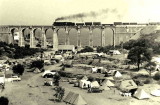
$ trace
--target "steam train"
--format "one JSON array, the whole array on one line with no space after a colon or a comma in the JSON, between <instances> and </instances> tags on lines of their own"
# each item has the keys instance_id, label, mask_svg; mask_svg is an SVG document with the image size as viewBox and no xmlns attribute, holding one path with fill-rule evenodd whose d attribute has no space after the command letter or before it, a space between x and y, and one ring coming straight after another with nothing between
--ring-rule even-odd
<instances>
[{"instance_id":1,"label":"steam train","mask_svg":"<svg viewBox=\"0 0 160 105\"><path fill-rule=\"evenodd\" d=\"M101 24L101 22L87 22L81 23L67 22L55 22L54 21L53 26L85 26L83 25L88 26L96 25L95 26L103 25L107 25L111 26L116 25L139 25L135 22L127 23L119 22L115 22L112 24Z\"/></svg>"}]
</instances>

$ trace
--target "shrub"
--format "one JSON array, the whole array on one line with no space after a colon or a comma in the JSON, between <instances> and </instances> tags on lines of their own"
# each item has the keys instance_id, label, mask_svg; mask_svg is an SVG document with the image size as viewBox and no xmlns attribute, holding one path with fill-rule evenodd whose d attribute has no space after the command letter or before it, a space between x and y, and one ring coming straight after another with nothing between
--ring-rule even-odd
<instances>
[{"instance_id":1,"label":"shrub","mask_svg":"<svg viewBox=\"0 0 160 105\"><path fill-rule=\"evenodd\" d=\"M85 48L80 51L81 52L93 52L93 48L88 46L85 47Z\"/></svg>"},{"instance_id":2,"label":"shrub","mask_svg":"<svg viewBox=\"0 0 160 105\"><path fill-rule=\"evenodd\" d=\"M88 79L88 81L92 81L90 82L97 80L93 77L89 76Z\"/></svg>"},{"instance_id":3,"label":"shrub","mask_svg":"<svg viewBox=\"0 0 160 105\"><path fill-rule=\"evenodd\" d=\"M152 82L152 80L151 79L147 79L142 83L147 84L153 83Z\"/></svg>"},{"instance_id":4,"label":"shrub","mask_svg":"<svg viewBox=\"0 0 160 105\"><path fill-rule=\"evenodd\" d=\"M160 80L160 72L159 72L155 74L153 78L156 80Z\"/></svg>"},{"instance_id":5,"label":"shrub","mask_svg":"<svg viewBox=\"0 0 160 105\"><path fill-rule=\"evenodd\" d=\"M66 77L71 78L75 76L71 73L68 73L64 71L59 71L58 74L62 77Z\"/></svg>"},{"instance_id":6,"label":"shrub","mask_svg":"<svg viewBox=\"0 0 160 105\"><path fill-rule=\"evenodd\" d=\"M0 105L8 105L9 103L9 101L7 97L5 97L1 96L0 99Z\"/></svg>"},{"instance_id":7,"label":"shrub","mask_svg":"<svg viewBox=\"0 0 160 105\"><path fill-rule=\"evenodd\" d=\"M138 74L138 75L133 76L132 79L138 79L149 78L149 76L147 75Z\"/></svg>"},{"instance_id":8,"label":"shrub","mask_svg":"<svg viewBox=\"0 0 160 105\"><path fill-rule=\"evenodd\" d=\"M13 66L12 70L13 68L13 73L20 75L23 75L24 70L24 66L20 64L18 64L14 66Z\"/></svg>"},{"instance_id":9,"label":"shrub","mask_svg":"<svg viewBox=\"0 0 160 105\"><path fill-rule=\"evenodd\" d=\"M40 69L44 67L44 61L42 60L35 60L37 61L33 61L31 65L31 68L36 68Z\"/></svg>"},{"instance_id":10,"label":"shrub","mask_svg":"<svg viewBox=\"0 0 160 105\"><path fill-rule=\"evenodd\" d=\"M137 79L138 80L134 80L137 85L139 86L143 86L144 84L142 81Z\"/></svg>"}]
</instances>

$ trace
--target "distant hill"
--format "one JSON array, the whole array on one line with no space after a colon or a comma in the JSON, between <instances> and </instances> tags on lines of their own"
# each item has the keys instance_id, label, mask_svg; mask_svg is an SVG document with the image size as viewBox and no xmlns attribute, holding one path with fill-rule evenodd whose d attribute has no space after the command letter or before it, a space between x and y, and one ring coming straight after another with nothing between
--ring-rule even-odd
<instances>
[{"instance_id":1,"label":"distant hill","mask_svg":"<svg viewBox=\"0 0 160 105\"><path fill-rule=\"evenodd\" d=\"M135 35L131 37L132 40L136 40L140 38L144 38L156 41L156 42L160 42L160 26L154 26L156 25L152 26L147 26L142 29L135 34Z\"/></svg>"}]
</instances>

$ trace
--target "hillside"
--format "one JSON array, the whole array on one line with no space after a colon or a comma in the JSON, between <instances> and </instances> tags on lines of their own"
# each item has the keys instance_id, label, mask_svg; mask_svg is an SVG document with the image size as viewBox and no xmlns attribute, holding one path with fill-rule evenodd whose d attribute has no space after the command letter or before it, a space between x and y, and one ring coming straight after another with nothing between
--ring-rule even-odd
<instances>
[{"instance_id":1,"label":"hillside","mask_svg":"<svg viewBox=\"0 0 160 105\"><path fill-rule=\"evenodd\" d=\"M159 42L160 42L160 26L147 26L145 27L139 31L133 36L131 38L132 40L136 40L140 38L144 38L153 40Z\"/></svg>"}]
</instances>

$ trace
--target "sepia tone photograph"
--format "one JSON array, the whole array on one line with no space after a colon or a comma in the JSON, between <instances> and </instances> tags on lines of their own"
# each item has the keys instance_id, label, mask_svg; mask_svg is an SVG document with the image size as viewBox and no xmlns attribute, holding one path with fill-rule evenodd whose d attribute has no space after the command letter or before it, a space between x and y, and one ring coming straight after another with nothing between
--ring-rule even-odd
<instances>
[{"instance_id":1,"label":"sepia tone photograph","mask_svg":"<svg viewBox=\"0 0 160 105\"><path fill-rule=\"evenodd\" d=\"M0 105L159 105L160 103L160 16L159 12L160 8L160 0L0 0Z\"/></svg>"}]
</instances>

